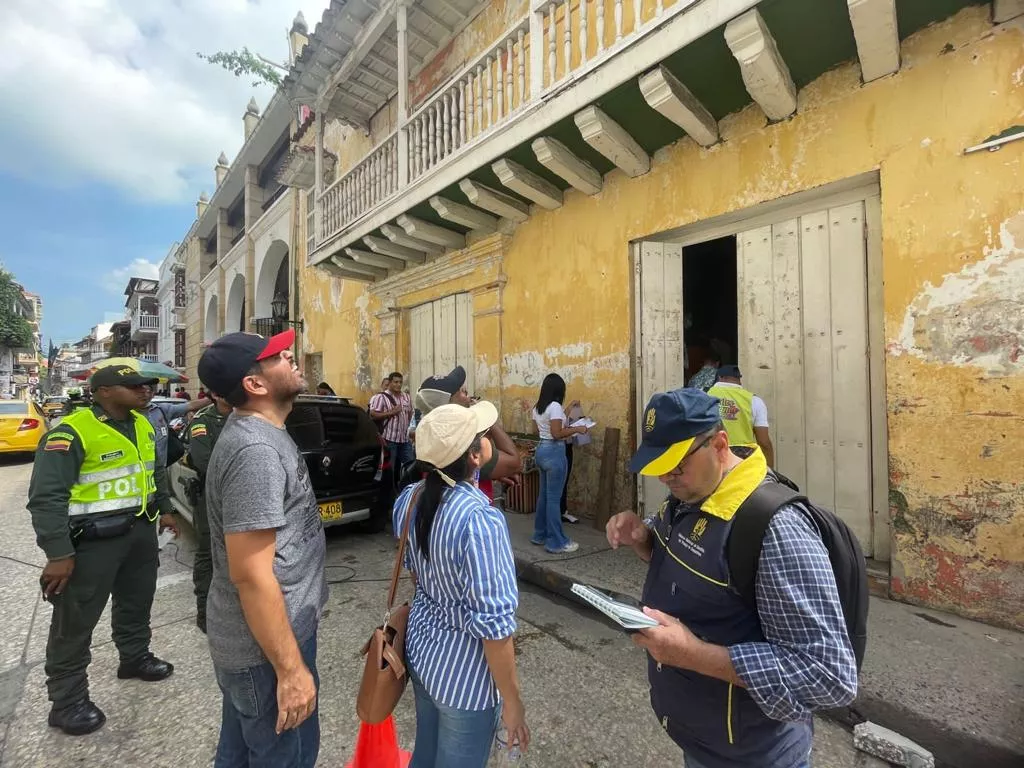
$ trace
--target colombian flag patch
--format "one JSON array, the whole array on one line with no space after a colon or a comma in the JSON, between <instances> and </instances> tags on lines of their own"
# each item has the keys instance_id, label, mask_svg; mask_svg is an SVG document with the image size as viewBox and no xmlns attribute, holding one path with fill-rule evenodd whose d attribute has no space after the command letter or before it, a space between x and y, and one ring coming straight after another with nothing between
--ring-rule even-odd
<instances>
[{"instance_id":1,"label":"colombian flag patch","mask_svg":"<svg viewBox=\"0 0 1024 768\"><path fill-rule=\"evenodd\" d=\"M62 451L66 452L70 450L71 444L69 440L62 438L55 439L48 439L44 447L44 451Z\"/></svg>"},{"instance_id":2,"label":"colombian flag patch","mask_svg":"<svg viewBox=\"0 0 1024 768\"><path fill-rule=\"evenodd\" d=\"M199 437L203 437L207 435L207 427L203 424L197 424L192 426L190 432L190 436L194 438Z\"/></svg>"}]
</instances>

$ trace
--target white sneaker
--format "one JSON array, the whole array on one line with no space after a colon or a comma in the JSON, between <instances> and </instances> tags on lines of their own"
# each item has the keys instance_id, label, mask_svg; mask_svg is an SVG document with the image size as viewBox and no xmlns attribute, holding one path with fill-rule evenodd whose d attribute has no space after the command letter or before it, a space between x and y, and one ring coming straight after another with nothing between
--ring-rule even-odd
<instances>
[{"instance_id":1,"label":"white sneaker","mask_svg":"<svg viewBox=\"0 0 1024 768\"><path fill-rule=\"evenodd\" d=\"M564 547L556 550L546 549L546 551L552 554L567 554L575 552L580 548L578 542L570 540Z\"/></svg>"}]
</instances>

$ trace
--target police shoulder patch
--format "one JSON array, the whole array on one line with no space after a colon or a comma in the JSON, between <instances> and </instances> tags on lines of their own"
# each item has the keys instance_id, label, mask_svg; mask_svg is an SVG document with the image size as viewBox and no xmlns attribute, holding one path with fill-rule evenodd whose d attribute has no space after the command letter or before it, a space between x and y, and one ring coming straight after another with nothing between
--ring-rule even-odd
<instances>
[{"instance_id":1,"label":"police shoulder patch","mask_svg":"<svg viewBox=\"0 0 1024 768\"><path fill-rule=\"evenodd\" d=\"M201 423L197 423L192 425L190 429L190 436L194 438L198 437L202 437L207 435L207 428L205 424Z\"/></svg>"}]
</instances>

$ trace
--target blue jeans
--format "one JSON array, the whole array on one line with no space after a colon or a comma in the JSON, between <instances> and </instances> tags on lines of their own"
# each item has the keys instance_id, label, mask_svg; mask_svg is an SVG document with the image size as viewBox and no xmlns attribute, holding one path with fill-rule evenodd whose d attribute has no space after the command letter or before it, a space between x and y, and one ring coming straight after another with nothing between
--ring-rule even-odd
<instances>
[{"instance_id":1,"label":"blue jeans","mask_svg":"<svg viewBox=\"0 0 1024 768\"><path fill-rule=\"evenodd\" d=\"M566 482L568 467L564 443L554 441L542 440L536 449L535 456L536 463L540 471L540 488L536 507L534 535L532 539L534 543L543 543L550 552L562 549L570 542L564 533L561 518L561 493Z\"/></svg>"},{"instance_id":2,"label":"blue jeans","mask_svg":"<svg viewBox=\"0 0 1024 768\"><path fill-rule=\"evenodd\" d=\"M417 723L414 749L409 768L485 768L491 752L500 714L500 706L478 711L461 710L439 704L432 699L416 675L410 675L414 691Z\"/></svg>"},{"instance_id":3,"label":"blue jeans","mask_svg":"<svg viewBox=\"0 0 1024 768\"><path fill-rule=\"evenodd\" d=\"M402 442L397 442L387 441L387 445L389 449L391 457L391 464L394 469L394 478L398 478L401 470L407 463L412 462L415 458L413 445L410 441Z\"/></svg>"},{"instance_id":4,"label":"blue jeans","mask_svg":"<svg viewBox=\"0 0 1024 768\"><path fill-rule=\"evenodd\" d=\"M223 695L221 731L213 768L312 768L317 760L320 742L320 730L318 709L300 725L279 735L275 733L278 711L276 692L276 675L270 662L241 670L228 670L215 665L215 673ZM317 643L315 631L313 636L300 646L300 652L319 689L319 679L316 667Z\"/></svg>"}]
</instances>

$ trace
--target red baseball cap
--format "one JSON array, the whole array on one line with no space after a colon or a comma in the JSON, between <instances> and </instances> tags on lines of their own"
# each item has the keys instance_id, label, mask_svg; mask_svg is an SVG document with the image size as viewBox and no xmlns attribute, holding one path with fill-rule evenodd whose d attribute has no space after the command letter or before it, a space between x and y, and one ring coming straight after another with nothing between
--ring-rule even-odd
<instances>
[{"instance_id":1,"label":"red baseball cap","mask_svg":"<svg viewBox=\"0 0 1024 768\"><path fill-rule=\"evenodd\" d=\"M201 383L210 391L221 396L228 396L236 390L243 379L257 362L271 358L292 347L295 337L295 329L289 329L269 338L254 333L238 332L227 334L211 343L203 353L198 364L198 373Z\"/></svg>"}]
</instances>

